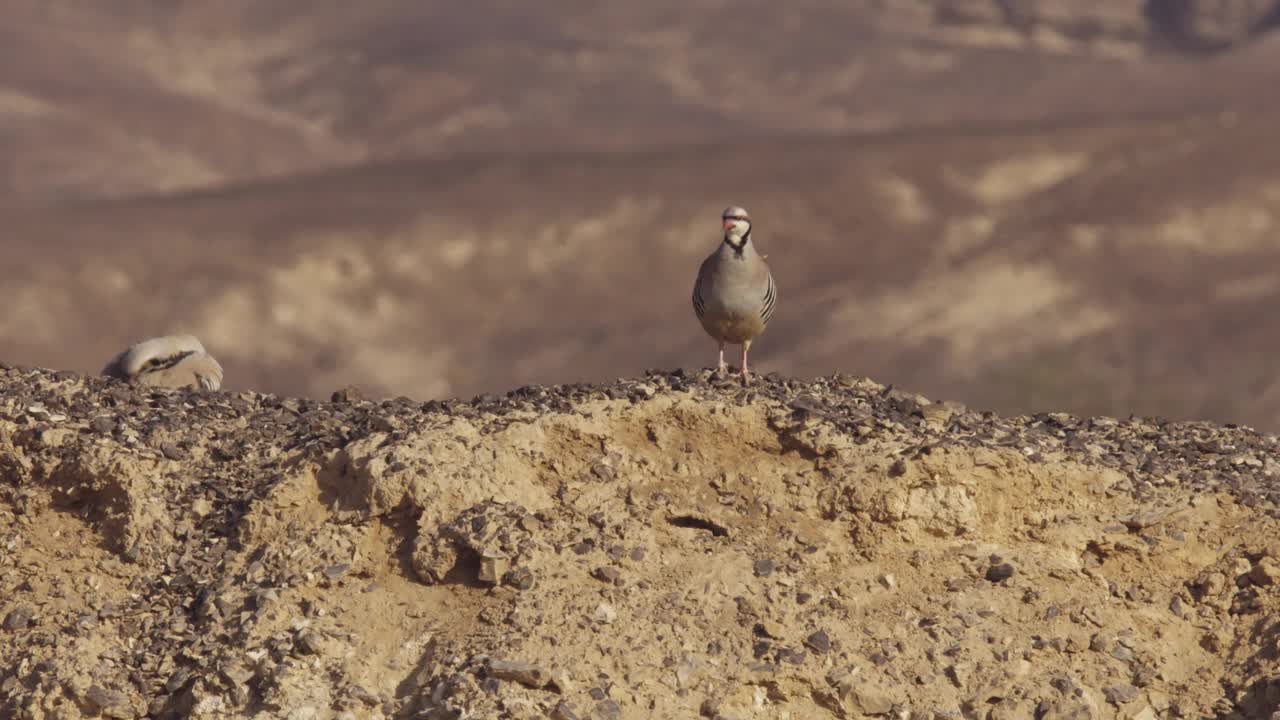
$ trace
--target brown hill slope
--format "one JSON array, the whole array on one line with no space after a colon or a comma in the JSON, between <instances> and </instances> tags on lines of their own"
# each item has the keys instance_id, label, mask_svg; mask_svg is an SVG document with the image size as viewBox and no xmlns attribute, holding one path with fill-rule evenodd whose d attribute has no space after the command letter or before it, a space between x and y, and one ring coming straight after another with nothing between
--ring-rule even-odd
<instances>
[{"instance_id":1,"label":"brown hill slope","mask_svg":"<svg viewBox=\"0 0 1280 720\"><path fill-rule=\"evenodd\" d=\"M1274 427L1280 406L1269 358L1276 346L1269 314L1279 291L1268 275L1280 195L1272 109L1134 120L1109 125L895 135L874 139L783 141L610 156L482 157L387 165L217 192L8 214L4 253L9 308L0 326L6 353L29 363L93 373L119 348L144 335L185 328L198 334L226 366L228 386L322 397L351 382L378 394L447 397L560 378L600 380L657 366L706 366L715 352L693 319L687 296L697 262L718 243L718 209L731 202L748 206L782 289L778 314L756 354L762 369L815 374L851 368L985 407L1204 417Z\"/></svg>"},{"instance_id":2,"label":"brown hill slope","mask_svg":"<svg viewBox=\"0 0 1280 720\"><path fill-rule=\"evenodd\" d=\"M478 403L320 402L259 395L140 392L105 380L11 368L0 373L0 713L19 718L166 717L854 718L914 715L985 718L1264 717L1277 708L1274 616L1280 579L1274 475L1280 463L1275 437L1210 425L1049 415L1000 419L850 378L765 381L749 392L677 373L604 385L528 388Z\"/></svg>"},{"instance_id":3,"label":"brown hill slope","mask_svg":"<svg viewBox=\"0 0 1280 720\"><path fill-rule=\"evenodd\" d=\"M0 185L4 204L192 189L380 160L472 150L524 153L532 148L623 150L788 133L817 134L1081 116L1096 117L1200 103L1239 93L1264 94L1274 84L1275 62L1248 62L1206 84L1180 55L1148 51L1170 37L1221 36L1232 46L1266 27L1269 0L1194 2L1195 12L1148 15L1138 0L1020 2L913 0L793 3L663 0L628 7L568 0L529 6L492 0L459 4L382 0L354 4L237 0L216 3L136 0L100 4L54 0L11 0L0 20ZM1248 87L1254 73L1270 75L1271 85Z\"/></svg>"},{"instance_id":4,"label":"brown hill slope","mask_svg":"<svg viewBox=\"0 0 1280 720\"><path fill-rule=\"evenodd\" d=\"M86 3L16 1L0 17L0 245L0 349L26 363L92 372L129 341L170 330L194 330L227 362L230 386L317 397L354 381L381 395L454 396L565 377L601 380L655 366L704 365L712 353L686 308L691 272L715 243L715 213L730 201L750 206L783 288L778 320L758 348L762 368L809 374L852 368L986 407L1195 416L1274 427L1280 410L1270 365L1274 285L1265 274L1277 209L1272 135L1280 45L1268 34L1274 1L1122 2L885 0L844 4L804 3L783 14L771 3L661 2L625 9L567 0L532 11L496 1L456 7L391 0L353 5L161 2ZM1210 56L1187 48L1222 44L1231 49Z\"/></svg>"}]
</instances>

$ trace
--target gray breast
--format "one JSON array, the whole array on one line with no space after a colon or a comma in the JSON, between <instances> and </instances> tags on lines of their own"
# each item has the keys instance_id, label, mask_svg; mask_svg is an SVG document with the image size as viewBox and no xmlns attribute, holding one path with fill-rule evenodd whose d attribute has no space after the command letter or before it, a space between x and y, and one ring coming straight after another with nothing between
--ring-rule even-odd
<instances>
[{"instance_id":1,"label":"gray breast","mask_svg":"<svg viewBox=\"0 0 1280 720\"><path fill-rule=\"evenodd\" d=\"M695 282L692 300L695 312L708 334L720 341L739 343L753 338L762 333L773 314L776 301L776 287L767 265L757 256L747 261L726 258L719 252L706 259Z\"/></svg>"}]
</instances>

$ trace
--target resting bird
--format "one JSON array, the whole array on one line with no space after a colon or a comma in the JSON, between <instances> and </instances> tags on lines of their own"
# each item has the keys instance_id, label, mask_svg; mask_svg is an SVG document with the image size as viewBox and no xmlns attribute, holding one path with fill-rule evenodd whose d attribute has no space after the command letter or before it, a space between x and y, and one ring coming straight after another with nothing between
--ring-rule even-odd
<instances>
[{"instance_id":1,"label":"resting bird","mask_svg":"<svg viewBox=\"0 0 1280 720\"><path fill-rule=\"evenodd\" d=\"M112 359L102 370L103 375L152 387L177 388L189 386L210 391L219 390L224 373L219 363L205 349L197 338L188 334L181 334L151 338L135 344Z\"/></svg>"},{"instance_id":2,"label":"resting bird","mask_svg":"<svg viewBox=\"0 0 1280 720\"><path fill-rule=\"evenodd\" d=\"M695 312L706 332L719 343L719 358L717 372L724 373L727 369L724 357L725 344L742 344L741 374L744 383L749 382L748 353L753 340L763 333L773 313L776 300L775 283L764 257L758 254L751 240L751 223L747 211L741 207L731 206L722 213L724 234L721 246L703 261L695 281L692 299Z\"/></svg>"}]
</instances>

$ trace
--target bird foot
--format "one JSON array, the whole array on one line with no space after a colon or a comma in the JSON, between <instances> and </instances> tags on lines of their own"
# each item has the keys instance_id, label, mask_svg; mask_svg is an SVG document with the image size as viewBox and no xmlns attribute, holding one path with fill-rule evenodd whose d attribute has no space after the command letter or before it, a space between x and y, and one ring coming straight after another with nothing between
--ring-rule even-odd
<instances>
[{"instance_id":1,"label":"bird foot","mask_svg":"<svg viewBox=\"0 0 1280 720\"><path fill-rule=\"evenodd\" d=\"M753 376L751 372L745 368L741 372L741 378L743 386L749 385Z\"/></svg>"}]
</instances>

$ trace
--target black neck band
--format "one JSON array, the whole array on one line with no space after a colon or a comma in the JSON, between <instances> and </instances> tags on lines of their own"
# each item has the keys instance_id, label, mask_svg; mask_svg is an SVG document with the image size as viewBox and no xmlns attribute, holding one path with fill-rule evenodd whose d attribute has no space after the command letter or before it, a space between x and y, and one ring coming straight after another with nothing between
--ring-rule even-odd
<instances>
[{"instance_id":1,"label":"black neck band","mask_svg":"<svg viewBox=\"0 0 1280 720\"><path fill-rule=\"evenodd\" d=\"M724 238L724 243L729 245L740 257L750 240L750 228L749 230L740 237L741 243L736 243L732 240L732 236L727 233Z\"/></svg>"}]
</instances>

